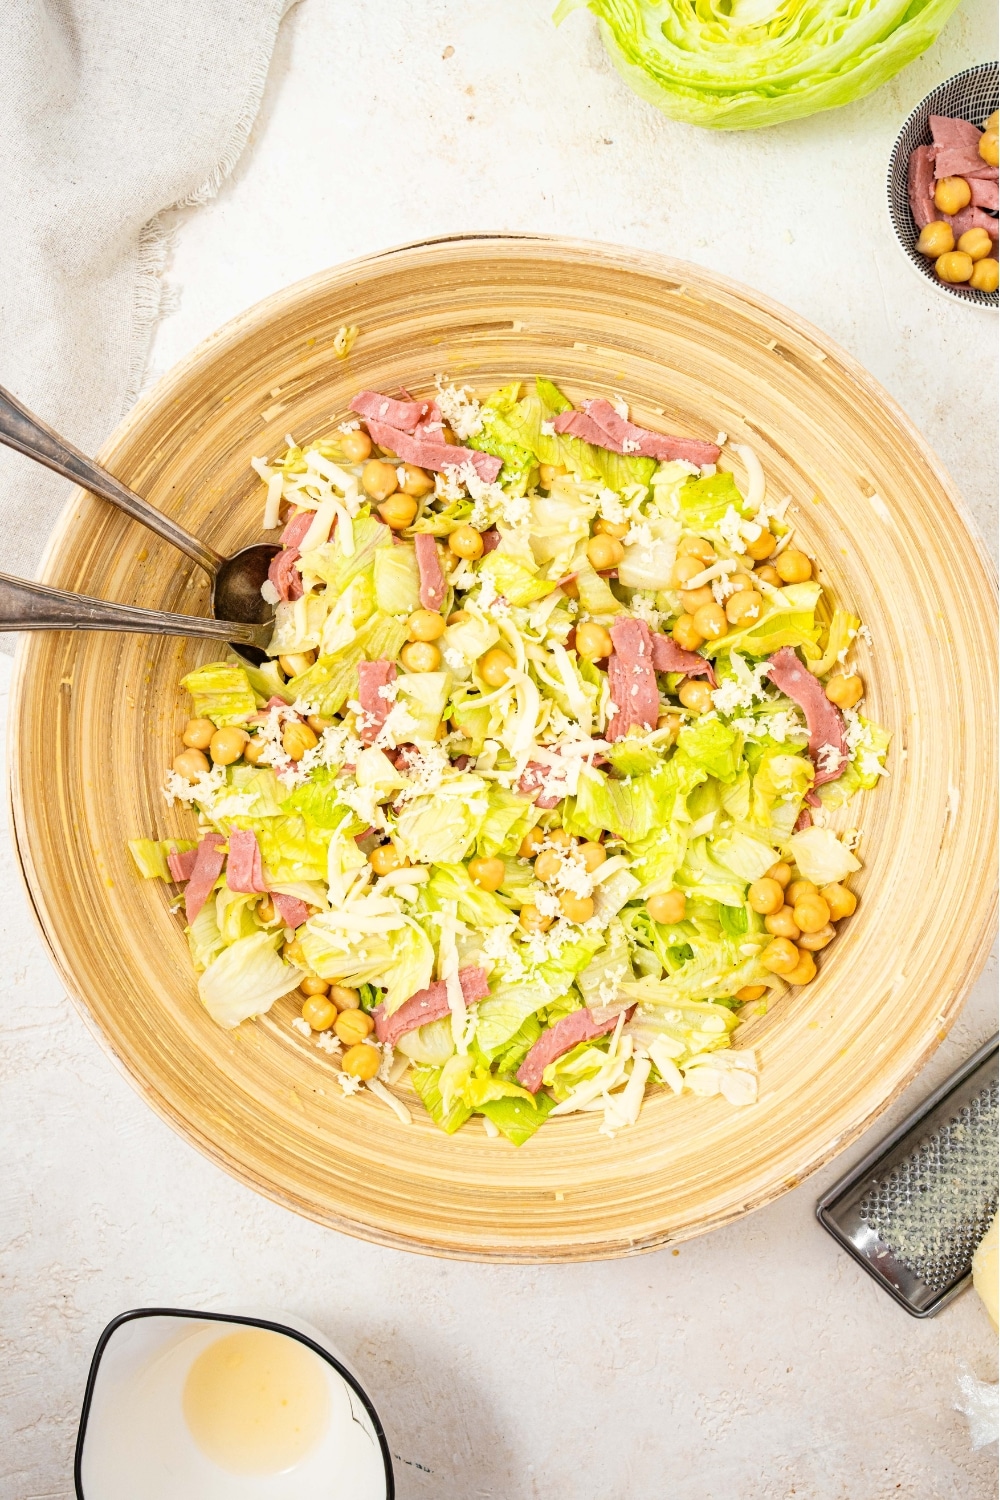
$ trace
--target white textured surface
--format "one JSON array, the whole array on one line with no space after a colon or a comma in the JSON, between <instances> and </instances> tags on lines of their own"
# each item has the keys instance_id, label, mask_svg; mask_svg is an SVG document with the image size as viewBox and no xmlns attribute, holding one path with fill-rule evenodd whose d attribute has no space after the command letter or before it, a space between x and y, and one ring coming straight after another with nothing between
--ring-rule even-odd
<instances>
[{"instance_id":1,"label":"white textured surface","mask_svg":"<svg viewBox=\"0 0 1000 1500\"><path fill-rule=\"evenodd\" d=\"M713 1236L633 1261L561 1268L494 1268L429 1261L356 1243L295 1218L228 1179L156 1120L113 1067L62 992L31 924L4 836L0 938L6 961L0 1037L2 1047L0 1493L4 1500L62 1500L72 1494L71 1451L89 1353L104 1322L128 1305L281 1306L325 1328L369 1382L390 1434L402 1500L786 1500L981 1500L996 1493L996 1448L971 1453L963 1419L953 1410L959 1362L996 1379L995 1340L977 1299L966 1294L935 1320L918 1324L894 1306L815 1224L812 1211L818 1193L864 1151L864 1143L768 1209ZM780 298L838 338L890 388L951 467L986 532L993 533L996 320L948 303L922 284L895 249L883 207L884 163L899 123L933 83L997 50L989 0L968 0L933 51L880 93L852 108L758 136L708 136L671 123L630 95L604 58L588 16L551 31L548 0L453 0L350 8L306 0L285 24L256 140L217 202L182 215L171 275L181 299L158 335L153 362L161 371L229 316L281 285L355 253L447 231L521 228L621 241L699 260ZM987 973L926 1073L875 1129L876 1138L995 1029L994 978Z\"/></svg>"}]
</instances>

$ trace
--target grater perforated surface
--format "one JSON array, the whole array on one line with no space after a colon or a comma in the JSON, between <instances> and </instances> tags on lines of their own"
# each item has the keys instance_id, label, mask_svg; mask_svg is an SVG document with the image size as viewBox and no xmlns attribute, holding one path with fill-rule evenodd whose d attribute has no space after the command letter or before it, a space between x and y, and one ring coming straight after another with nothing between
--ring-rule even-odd
<instances>
[{"instance_id":1,"label":"grater perforated surface","mask_svg":"<svg viewBox=\"0 0 1000 1500\"><path fill-rule=\"evenodd\" d=\"M969 1271L973 1253L998 1209L997 1159L1000 1143L1000 1087L995 1080L952 1119L925 1139L860 1201L858 1214L890 1249L925 1285L940 1293Z\"/></svg>"},{"instance_id":2,"label":"grater perforated surface","mask_svg":"<svg viewBox=\"0 0 1000 1500\"><path fill-rule=\"evenodd\" d=\"M996 1210L998 1201L998 1147L1000 1143L1000 1040L996 1037L985 1043L882 1142L826 1193L817 1205L817 1217L830 1234L911 1316L934 1316L971 1281L971 1259Z\"/></svg>"}]
</instances>

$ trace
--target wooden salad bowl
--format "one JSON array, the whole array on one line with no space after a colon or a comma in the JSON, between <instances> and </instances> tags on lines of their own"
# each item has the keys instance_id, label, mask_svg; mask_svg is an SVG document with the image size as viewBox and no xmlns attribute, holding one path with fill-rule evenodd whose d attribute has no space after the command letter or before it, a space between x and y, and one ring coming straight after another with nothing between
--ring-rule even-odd
<instances>
[{"instance_id":1,"label":"wooden salad bowl","mask_svg":"<svg viewBox=\"0 0 1000 1500\"><path fill-rule=\"evenodd\" d=\"M325 1055L290 1028L295 996L231 1033L216 1027L200 1005L181 922L169 909L171 887L138 878L125 845L132 836L191 836L192 817L160 794L188 709L178 681L213 648L176 639L61 632L22 637L14 680L11 761L14 835L28 890L55 965L88 1020L154 1110L221 1166L277 1202L347 1233L429 1254L501 1261L565 1261L626 1255L690 1237L768 1203L849 1144L910 1081L944 1037L985 957L994 915L996 656L992 575L950 477L905 416L864 370L813 327L756 293L697 267L638 252L550 238L468 236L408 246L325 272L261 302L216 333L142 400L100 455L111 471L226 555L259 537L264 492L248 461L331 429L359 388L429 390L437 372L482 391L542 372L575 398L619 392L648 426L714 439L719 430L757 450L773 493L793 496L795 524L834 593L868 623L872 641L858 648L869 714L893 732L887 778L838 817L862 829L859 909L821 957L817 981L787 994L739 1039L758 1048L762 1095L752 1108L657 1089L634 1126L606 1139L594 1114L553 1120L519 1150L472 1122L450 1138L414 1102L410 1127L372 1096L344 1099ZM208 613L207 579L185 557L82 490L72 497L51 540L40 577L52 586L160 609ZM362 331L346 360L332 347L339 328L356 323Z\"/></svg>"}]
</instances>

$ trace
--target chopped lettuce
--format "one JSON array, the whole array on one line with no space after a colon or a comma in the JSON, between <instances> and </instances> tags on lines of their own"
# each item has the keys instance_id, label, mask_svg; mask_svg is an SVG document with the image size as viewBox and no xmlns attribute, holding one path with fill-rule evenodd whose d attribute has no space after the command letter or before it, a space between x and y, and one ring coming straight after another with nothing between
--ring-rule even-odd
<instances>
[{"instance_id":1,"label":"chopped lettuce","mask_svg":"<svg viewBox=\"0 0 1000 1500\"><path fill-rule=\"evenodd\" d=\"M257 710L257 703L245 669L226 662L215 662L193 670L181 680L181 686L191 694L193 700L192 717L211 719L218 727L245 723Z\"/></svg>"},{"instance_id":2,"label":"chopped lettuce","mask_svg":"<svg viewBox=\"0 0 1000 1500\"><path fill-rule=\"evenodd\" d=\"M283 961L274 950L281 934L273 936L263 930L251 935L239 938L213 958L199 979L198 988L202 1001L213 1020L226 1029L233 1029L246 1019L266 1012L276 1000L296 987L302 976L301 970Z\"/></svg>"},{"instance_id":3,"label":"chopped lettuce","mask_svg":"<svg viewBox=\"0 0 1000 1500\"><path fill-rule=\"evenodd\" d=\"M506 1138L516 1146L522 1146L544 1122L550 1112L555 1106L556 1100L544 1092L539 1092L534 1098L534 1106L518 1097L506 1097L484 1102L476 1110L491 1120Z\"/></svg>"}]
</instances>

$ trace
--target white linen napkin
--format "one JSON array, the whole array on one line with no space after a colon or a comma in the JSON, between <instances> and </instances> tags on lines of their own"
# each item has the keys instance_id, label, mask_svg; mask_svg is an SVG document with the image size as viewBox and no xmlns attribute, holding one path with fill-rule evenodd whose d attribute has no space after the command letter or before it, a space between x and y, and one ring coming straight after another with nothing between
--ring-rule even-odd
<instances>
[{"instance_id":1,"label":"white linen napkin","mask_svg":"<svg viewBox=\"0 0 1000 1500\"><path fill-rule=\"evenodd\" d=\"M167 208L210 199L240 157L259 107L276 34L289 0L6 0L0 7L0 201L0 384L87 453L94 453L138 394L160 302L165 235L158 218ZM0 571L32 577L52 526L71 488L67 481L0 447ZM0 634L0 649L12 651L16 636Z\"/></svg>"}]
</instances>

